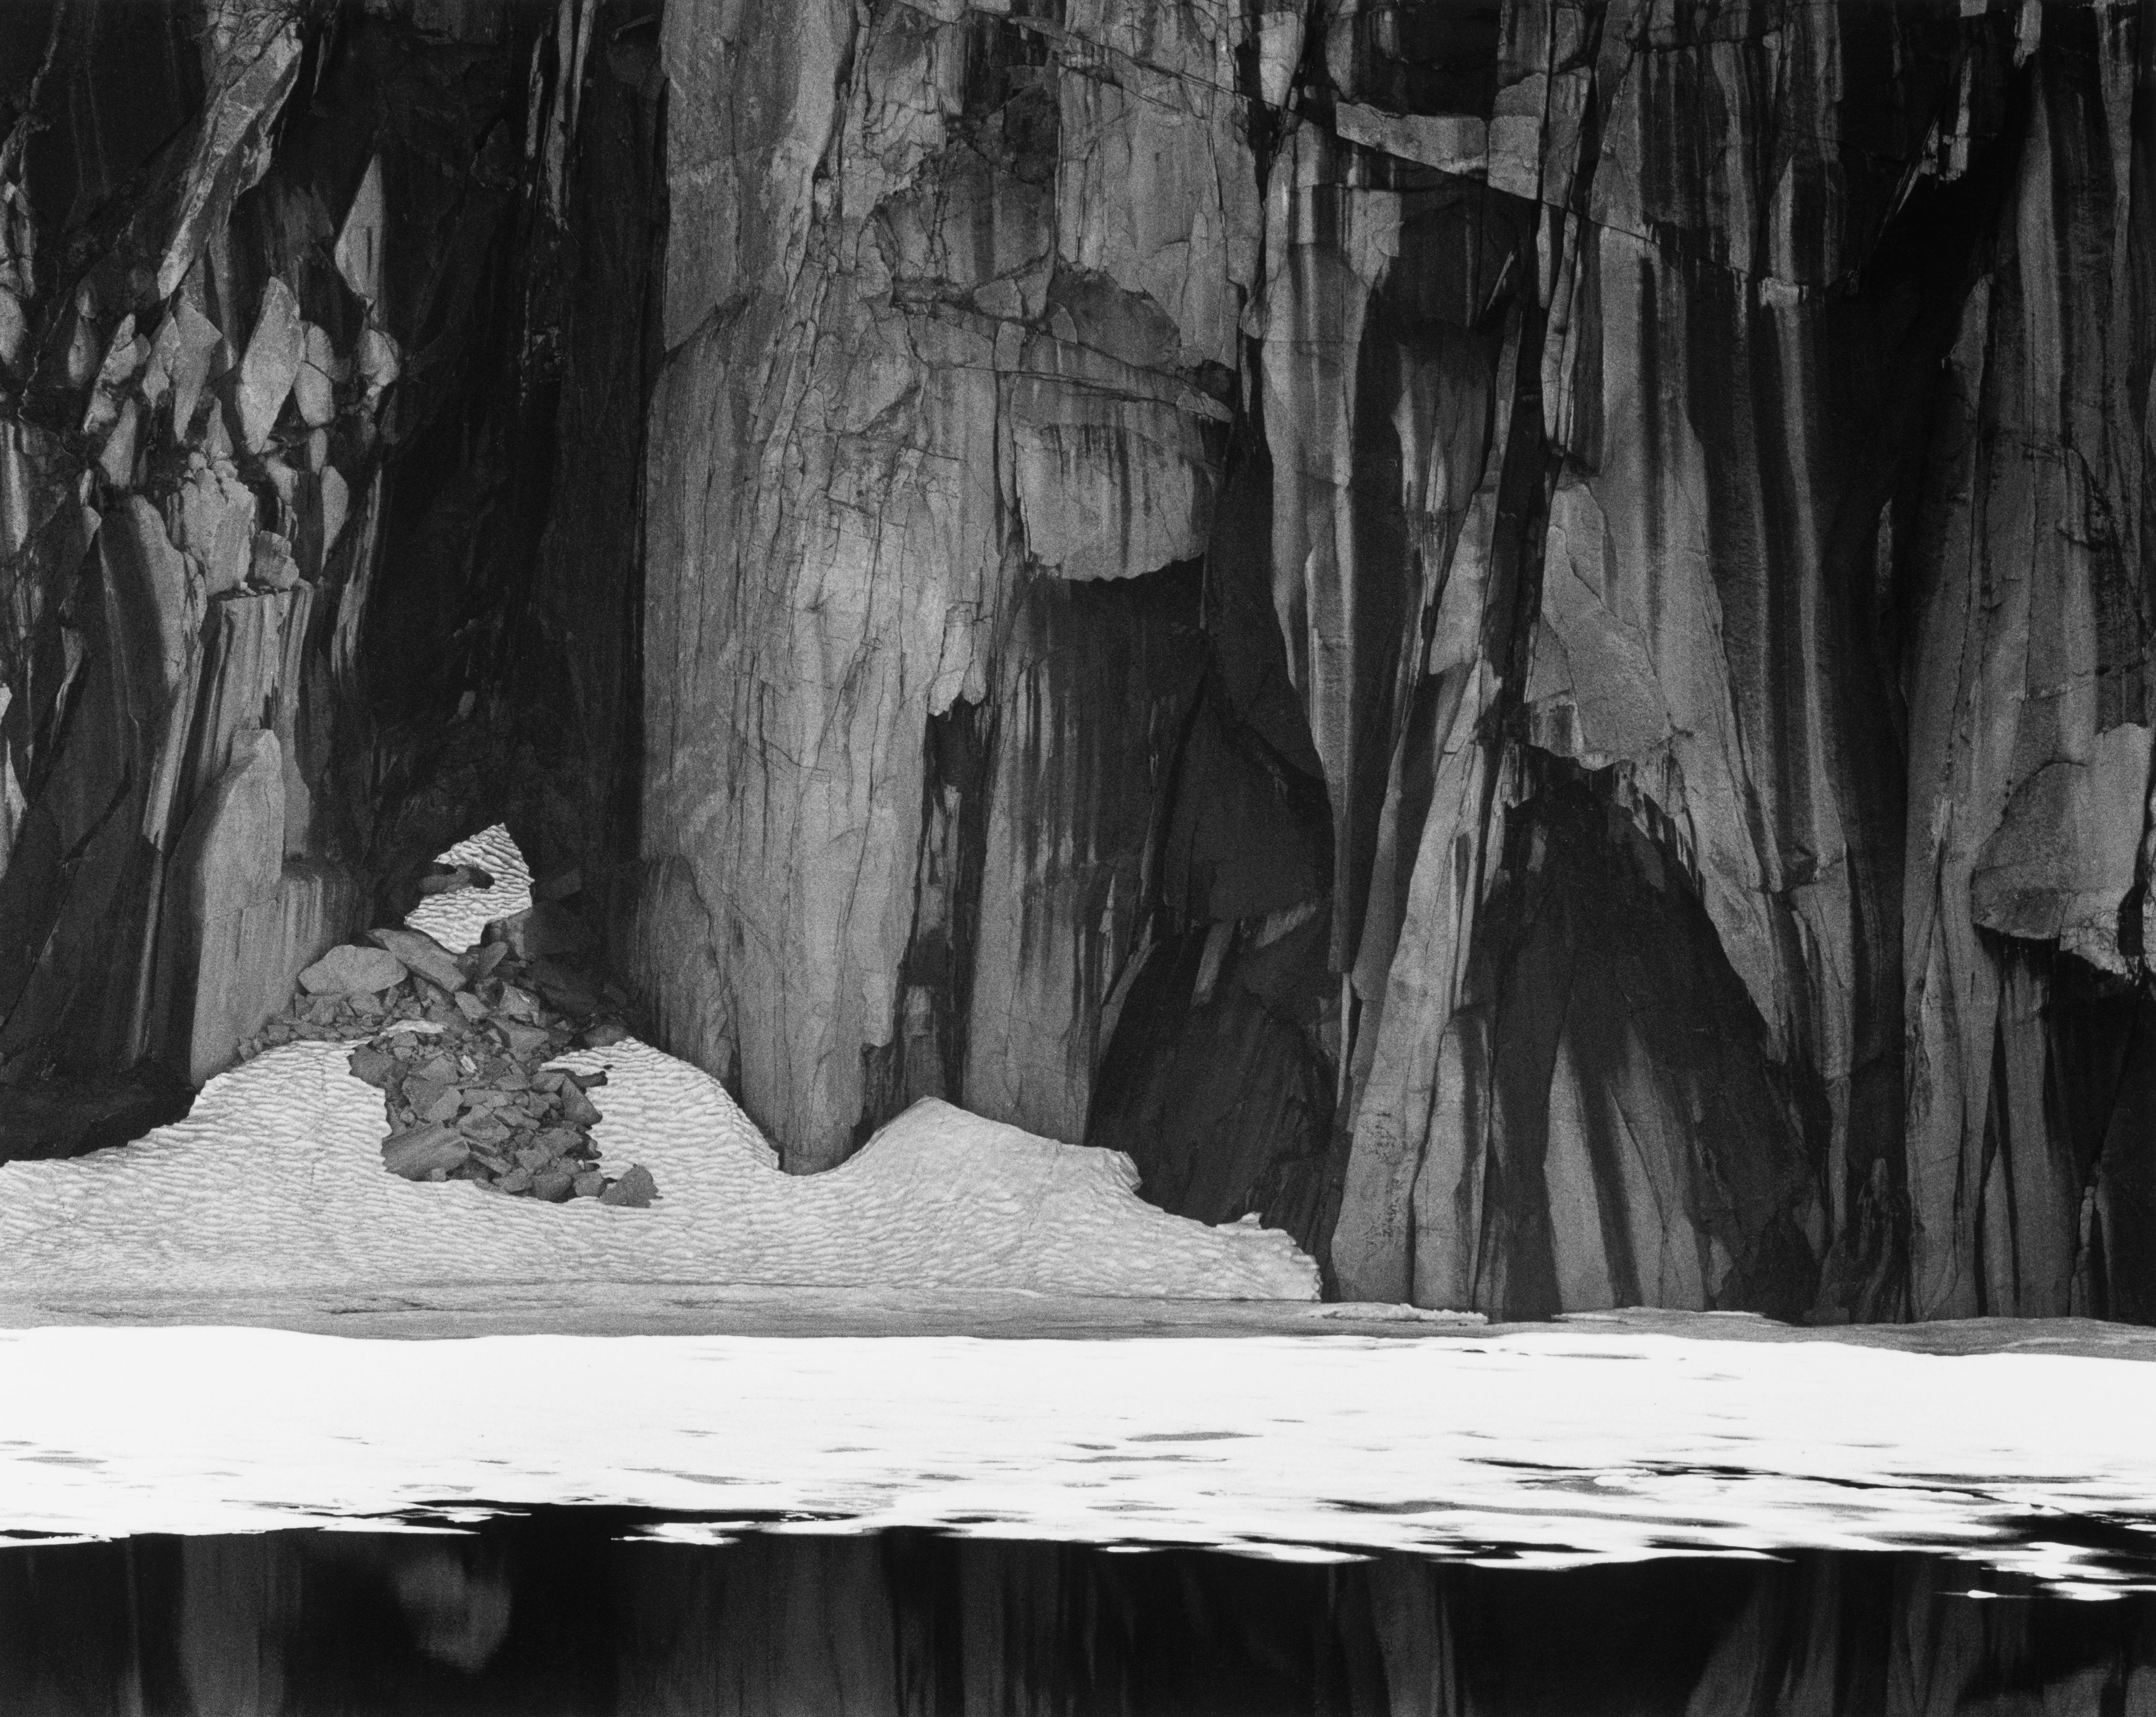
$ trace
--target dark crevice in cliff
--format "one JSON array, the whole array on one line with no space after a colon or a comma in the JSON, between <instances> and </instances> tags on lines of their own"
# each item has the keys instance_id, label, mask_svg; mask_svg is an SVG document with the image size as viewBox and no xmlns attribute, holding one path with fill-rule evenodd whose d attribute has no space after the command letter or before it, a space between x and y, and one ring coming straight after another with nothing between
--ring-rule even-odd
<instances>
[{"instance_id":1,"label":"dark crevice in cliff","mask_svg":"<svg viewBox=\"0 0 2156 1717\"><path fill-rule=\"evenodd\" d=\"M914 918L900 972L899 1028L889 1044L864 1049L864 1109L853 1140L856 1149L885 1123L923 1097L937 1097L963 1106L966 1059L975 972L974 952L987 847L996 737L994 715L982 701L957 698L947 710L929 716L925 745L921 847L916 858Z\"/></svg>"},{"instance_id":2,"label":"dark crevice in cliff","mask_svg":"<svg viewBox=\"0 0 2156 1717\"><path fill-rule=\"evenodd\" d=\"M1817 1181L1788 1076L1772 1054L1765 1025L1733 971L1676 852L1611 800L1612 782L1555 759L1523 759L1465 992L1471 1049L1481 1066L1488 1153L1477 1300L1503 1317L1537 1317L1586 1306L1686 1303L1799 1318L1810 1309L1819 1279Z\"/></svg>"},{"instance_id":3,"label":"dark crevice in cliff","mask_svg":"<svg viewBox=\"0 0 2156 1717\"><path fill-rule=\"evenodd\" d=\"M1096 1075L1085 1141L1126 1151L1140 1170L1140 1195L1172 1212L1220 1223L1252 1214L1321 1255L1330 1219L1325 1176L1336 1136L1337 986L1328 968L1333 818L1320 763L1288 674L1267 587L1263 522L1270 509L1271 474L1259 407L1235 424L1204 564L1204 676L1178 736L1151 872L1154 885Z\"/></svg>"}]
</instances>

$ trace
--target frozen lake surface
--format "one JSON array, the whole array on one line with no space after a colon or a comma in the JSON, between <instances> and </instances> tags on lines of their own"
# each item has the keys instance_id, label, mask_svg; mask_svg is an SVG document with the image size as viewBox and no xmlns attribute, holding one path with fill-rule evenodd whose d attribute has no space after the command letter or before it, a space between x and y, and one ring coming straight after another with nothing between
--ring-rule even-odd
<instances>
[{"instance_id":1,"label":"frozen lake surface","mask_svg":"<svg viewBox=\"0 0 2156 1717\"><path fill-rule=\"evenodd\" d=\"M1069 1340L531 1335L396 1342L242 1328L26 1328L0 1333L0 1528L16 1538L247 1532L293 1526L451 1525L537 1504L607 1504L650 1511L649 1535L698 1540L752 1528L829 1533L916 1526L998 1538L1217 1547L1293 1558L1389 1550L1527 1566L1565 1566L1677 1553L1928 1550L2028 1575L2070 1593L2147 1589L2156 1520L2156 1366L2119 1359L2017 1353L1945 1356L1823 1341L1700 1340L1625 1330L1564 1327L1414 1340L1265 1335Z\"/></svg>"}]
</instances>

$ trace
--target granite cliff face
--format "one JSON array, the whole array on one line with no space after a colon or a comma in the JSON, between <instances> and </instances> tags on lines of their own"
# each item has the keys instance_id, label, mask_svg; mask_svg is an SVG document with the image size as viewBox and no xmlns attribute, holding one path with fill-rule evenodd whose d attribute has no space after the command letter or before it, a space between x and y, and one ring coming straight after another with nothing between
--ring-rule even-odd
<instances>
[{"instance_id":1,"label":"granite cliff face","mask_svg":"<svg viewBox=\"0 0 2156 1717\"><path fill-rule=\"evenodd\" d=\"M1341 1292L1519 1315L1637 1302L1834 1318L2156 1310L2156 1012L2143 962L2151 838L2151 356L2156 346L2156 12L2143 0L712 0L213 6L195 35L99 44L121 9L73 0L24 36L8 151L8 869L0 877L0 1043L110 1064L223 1043L155 998L295 957L450 838L506 814L542 869L573 866L664 1045L718 1072L799 1170L829 1167L917 1096L1132 1153L1159 1202L1214 1221L1255 1211L1325 1251Z\"/></svg>"},{"instance_id":2,"label":"granite cliff face","mask_svg":"<svg viewBox=\"0 0 2156 1717\"><path fill-rule=\"evenodd\" d=\"M2138 6L1057 3L772 9L676 0L665 24L672 226L648 502L645 859L636 961L675 1042L720 1068L808 1168L921 1091L1134 1153L1157 1197L1217 1220L1253 1207L1322 1239L1346 1292L1522 1314L1639 1301L1840 1315L2101 1310L2147 1316L2151 1022L2136 987L2148 771L2149 18Z\"/></svg>"}]
</instances>

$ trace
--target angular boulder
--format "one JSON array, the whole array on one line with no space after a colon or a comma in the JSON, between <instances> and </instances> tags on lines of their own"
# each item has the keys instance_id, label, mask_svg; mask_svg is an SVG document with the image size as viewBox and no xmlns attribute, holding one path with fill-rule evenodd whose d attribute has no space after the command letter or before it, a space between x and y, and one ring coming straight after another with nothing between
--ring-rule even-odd
<instances>
[{"instance_id":1,"label":"angular boulder","mask_svg":"<svg viewBox=\"0 0 2156 1717\"><path fill-rule=\"evenodd\" d=\"M455 956L424 932L398 927L376 927L368 932L370 939L398 959L408 969L452 993L465 987L468 979Z\"/></svg>"},{"instance_id":2,"label":"angular boulder","mask_svg":"<svg viewBox=\"0 0 2156 1717\"><path fill-rule=\"evenodd\" d=\"M648 1208L658 1194L655 1181L650 1172L640 1165L633 1165L621 1177L598 1195L600 1204L620 1207Z\"/></svg>"},{"instance_id":3,"label":"angular boulder","mask_svg":"<svg viewBox=\"0 0 2156 1717\"><path fill-rule=\"evenodd\" d=\"M387 1140L381 1147L385 1166L393 1173L408 1180L419 1181L444 1177L469 1160L470 1147L454 1127L431 1122L411 1128Z\"/></svg>"},{"instance_id":4,"label":"angular boulder","mask_svg":"<svg viewBox=\"0 0 2156 1717\"><path fill-rule=\"evenodd\" d=\"M400 983L408 973L403 962L385 949L341 944L300 973L299 983L309 994L334 997L378 992Z\"/></svg>"}]
</instances>

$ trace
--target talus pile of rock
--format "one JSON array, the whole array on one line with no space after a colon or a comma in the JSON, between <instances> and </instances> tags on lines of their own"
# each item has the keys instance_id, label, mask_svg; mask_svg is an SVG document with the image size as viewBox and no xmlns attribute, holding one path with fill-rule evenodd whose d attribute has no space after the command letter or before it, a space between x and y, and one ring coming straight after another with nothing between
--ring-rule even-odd
<instances>
[{"instance_id":1,"label":"talus pile of rock","mask_svg":"<svg viewBox=\"0 0 2156 1717\"><path fill-rule=\"evenodd\" d=\"M568 1049L603 1048L629 1035L619 1011L627 997L615 985L595 980L577 961L592 938L572 910L543 902L488 926L481 946L459 955L419 930L385 926L368 932L370 943L338 946L301 973L290 1008L240 1048L243 1059L294 1039L339 1040L364 1035L349 1062L352 1074L382 1090L391 1129L381 1148L388 1171L413 1181L469 1180L501 1193L557 1202L590 1197L608 1205L646 1207L658 1194L653 1176L639 1164L616 1178L603 1174L591 1129L603 1116L588 1094L608 1077L546 1066Z\"/></svg>"}]
</instances>

